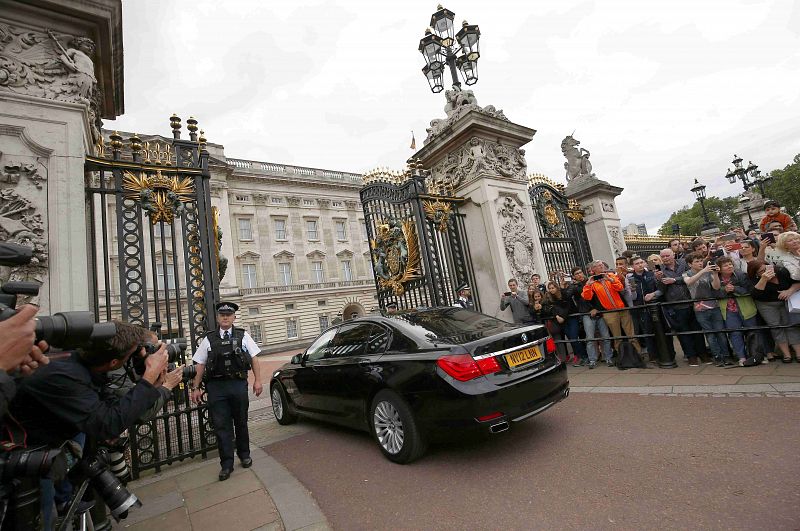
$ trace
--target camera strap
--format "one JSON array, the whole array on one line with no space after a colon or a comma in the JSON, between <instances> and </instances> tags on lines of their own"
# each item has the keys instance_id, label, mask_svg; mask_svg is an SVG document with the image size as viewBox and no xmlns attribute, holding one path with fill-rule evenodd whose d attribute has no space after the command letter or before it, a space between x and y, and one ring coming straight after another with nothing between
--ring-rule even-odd
<instances>
[{"instance_id":1,"label":"camera strap","mask_svg":"<svg viewBox=\"0 0 800 531\"><path fill-rule=\"evenodd\" d=\"M4 419L3 428L3 432L4 439L0 443L0 449L4 451L11 451L15 449L23 448L27 448L27 433L19 422L9 413L7 413Z\"/></svg>"}]
</instances>

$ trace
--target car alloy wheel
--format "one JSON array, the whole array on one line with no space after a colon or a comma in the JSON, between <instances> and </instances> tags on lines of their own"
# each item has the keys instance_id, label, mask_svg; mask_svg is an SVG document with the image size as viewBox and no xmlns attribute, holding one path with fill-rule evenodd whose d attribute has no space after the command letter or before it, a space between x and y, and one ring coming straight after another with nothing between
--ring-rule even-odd
<instances>
[{"instance_id":1,"label":"car alloy wheel","mask_svg":"<svg viewBox=\"0 0 800 531\"><path fill-rule=\"evenodd\" d=\"M409 463L419 458L425 451L427 445L410 407L397 393L389 389L383 389L376 394L371 403L370 414L372 433L382 452L387 459L396 463L404 464Z\"/></svg>"},{"instance_id":2,"label":"car alloy wheel","mask_svg":"<svg viewBox=\"0 0 800 531\"><path fill-rule=\"evenodd\" d=\"M373 417L375 432L379 443L385 450L391 454L397 454L402 450L404 442L404 436L403 423L397 410L390 402L383 401L377 404Z\"/></svg>"},{"instance_id":3,"label":"car alloy wheel","mask_svg":"<svg viewBox=\"0 0 800 531\"><path fill-rule=\"evenodd\" d=\"M280 421L283 417L283 412L284 414L282 399L280 392L277 386L274 386L272 390L271 396L272 404L273 411L276 419Z\"/></svg>"},{"instance_id":4,"label":"car alloy wheel","mask_svg":"<svg viewBox=\"0 0 800 531\"><path fill-rule=\"evenodd\" d=\"M296 422L297 418L297 414L292 412L289 408L287 397L284 389L280 383L276 381L272 384L270 396L276 421L282 425L287 425Z\"/></svg>"}]
</instances>

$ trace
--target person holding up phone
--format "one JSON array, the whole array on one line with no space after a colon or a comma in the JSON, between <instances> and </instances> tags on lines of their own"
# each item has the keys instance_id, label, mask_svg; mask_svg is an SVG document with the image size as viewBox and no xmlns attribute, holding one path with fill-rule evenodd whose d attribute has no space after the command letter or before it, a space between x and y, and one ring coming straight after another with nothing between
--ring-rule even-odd
<instances>
[{"instance_id":1,"label":"person holding up phone","mask_svg":"<svg viewBox=\"0 0 800 531\"><path fill-rule=\"evenodd\" d=\"M727 337L725 333L720 331L725 329L725 325L717 298L724 296L721 286L719 274L720 269L714 262L705 260L706 257L698 253L691 253L685 258L690 269L682 276L694 300L693 307L697 321L705 332L705 335L717 366L721 367L732 364L726 360L729 354Z\"/></svg>"},{"instance_id":2,"label":"person holding up phone","mask_svg":"<svg viewBox=\"0 0 800 531\"><path fill-rule=\"evenodd\" d=\"M509 291L500 295L500 311L510 307L512 314L513 322L517 324L534 324L534 318L530 310L527 293L518 290L518 284L516 278L510 278L508 282Z\"/></svg>"}]
</instances>

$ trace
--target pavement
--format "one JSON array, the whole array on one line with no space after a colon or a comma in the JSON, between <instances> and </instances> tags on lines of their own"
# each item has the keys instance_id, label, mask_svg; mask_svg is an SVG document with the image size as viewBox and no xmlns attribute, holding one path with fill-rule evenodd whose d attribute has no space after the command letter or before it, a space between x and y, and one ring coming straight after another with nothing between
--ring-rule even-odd
<instances>
[{"instance_id":1,"label":"pavement","mask_svg":"<svg viewBox=\"0 0 800 531\"><path fill-rule=\"evenodd\" d=\"M335 510L333 525L327 516L330 488L320 488L325 484L336 484L347 493L347 474L338 470L329 475L328 468L350 462L353 452L319 447L319 455L304 456L310 444L333 433L351 442L354 438L373 455L383 459L369 438L357 432L327 428L324 424L302 421L290 426L281 426L275 421L267 389L259 398L251 395L250 422L251 449L254 465L249 469L236 468L230 479L224 482L218 482L219 465L214 452L206 461L198 458L164 468L160 473L147 475L127 486L143 501L143 507L131 510L128 518L115 525L115 529L203 530L248 531L256 529L283 530L312 530L369 528L369 522L382 527L411 528L409 523L398 524L392 518L382 521L375 515L368 515L359 523ZM648 401L660 396L766 399L800 398L800 363L784 364L779 361L750 368L720 368L709 365L690 367L680 358L676 369L659 368L620 370L602 365L592 370L585 367L569 368L572 393L581 393L565 404L599 395L627 394L648 395ZM291 358L297 350L258 357L264 381L268 381L270 373ZM322 511L317 501L317 489L325 501ZM798 493L798 485L792 485L793 495ZM605 400L599 396L592 400Z\"/></svg>"}]
</instances>

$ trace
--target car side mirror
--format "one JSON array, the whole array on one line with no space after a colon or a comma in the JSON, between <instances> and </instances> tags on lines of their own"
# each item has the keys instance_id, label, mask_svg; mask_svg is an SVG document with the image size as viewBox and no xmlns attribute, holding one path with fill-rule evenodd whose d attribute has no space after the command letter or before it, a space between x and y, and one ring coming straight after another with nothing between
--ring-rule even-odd
<instances>
[{"instance_id":1,"label":"car side mirror","mask_svg":"<svg viewBox=\"0 0 800 531\"><path fill-rule=\"evenodd\" d=\"M290 360L292 364L301 364L303 356L302 354L296 354Z\"/></svg>"}]
</instances>

